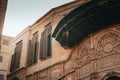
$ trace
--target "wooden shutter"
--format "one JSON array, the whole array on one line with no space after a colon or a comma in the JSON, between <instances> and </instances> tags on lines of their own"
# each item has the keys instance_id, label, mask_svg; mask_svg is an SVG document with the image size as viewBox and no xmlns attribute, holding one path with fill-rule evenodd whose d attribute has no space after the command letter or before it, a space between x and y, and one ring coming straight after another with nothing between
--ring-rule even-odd
<instances>
[{"instance_id":1,"label":"wooden shutter","mask_svg":"<svg viewBox=\"0 0 120 80\"><path fill-rule=\"evenodd\" d=\"M49 57L50 55L51 57L51 34L49 34L48 37L48 53L47 51Z\"/></svg>"},{"instance_id":2,"label":"wooden shutter","mask_svg":"<svg viewBox=\"0 0 120 80\"><path fill-rule=\"evenodd\" d=\"M38 32L35 32L33 35L32 40L30 40L28 47L29 48L28 51L28 55L27 66L29 66L37 62L38 50L38 41L37 43L38 37Z\"/></svg>"},{"instance_id":3,"label":"wooden shutter","mask_svg":"<svg viewBox=\"0 0 120 80\"><path fill-rule=\"evenodd\" d=\"M43 39L41 37L40 42L40 53L39 57L42 61L43 57Z\"/></svg>"},{"instance_id":4,"label":"wooden shutter","mask_svg":"<svg viewBox=\"0 0 120 80\"><path fill-rule=\"evenodd\" d=\"M19 68L21 55L22 45L22 41L21 41L17 43L15 48L14 51L14 55L13 53L11 63L11 67L10 71L14 71L15 69Z\"/></svg>"},{"instance_id":5,"label":"wooden shutter","mask_svg":"<svg viewBox=\"0 0 120 80\"><path fill-rule=\"evenodd\" d=\"M30 59L31 47L31 40L29 40L28 48L27 59L27 66L31 65L30 64Z\"/></svg>"},{"instance_id":6,"label":"wooden shutter","mask_svg":"<svg viewBox=\"0 0 120 80\"><path fill-rule=\"evenodd\" d=\"M14 56L14 71L17 67L16 68L17 61L17 53L15 51Z\"/></svg>"},{"instance_id":7,"label":"wooden shutter","mask_svg":"<svg viewBox=\"0 0 120 80\"><path fill-rule=\"evenodd\" d=\"M19 49L18 54L19 58L18 56L19 59L18 60L18 67L20 64L21 55L22 49L22 41L19 45Z\"/></svg>"},{"instance_id":8,"label":"wooden shutter","mask_svg":"<svg viewBox=\"0 0 120 80\"><path fill-rule=\"evenodd\" d=\"M31 44L31 57L30 55L31 61L31 66L33 64L34 56L34 44Z\"/></svg>"},{"instance_id":9,"label":"wooden shutter","mask_svg":"<svg viewBox=\"0 0 120 80\"><path fill-rule=\"evenodd\" d=\"M51 56L51 25L50 24L46 26L44 31L42 32L44 33L41 33L40 46L40 59L44 59L50 56Z\"/></svg>"},{"instance_id":10,"label":"wooden shutter","mask_svg":"<svg viewBox=\"0 0 120 80\"><path fill-rule=\"evenodd\" d=\"M47 58L46 57L46 43L45 34L45 30L43 33L43 46L42 44L43 48L43 54L42 52L43 56L43 59Z\"/></svg>"},{"instance_id":11,"label":"wooden shutter","mask_svg":"<svg viewBox=\"0 0 120 80\"><path fill-rule=\"evenodd\" d=\"M13 66L14 60L14 55L12 55L11 64L10 68L10 72L14 71L13 70Z\"/></svg>"},{"instance_id":12,"label":"wooden shutter","mask_svg":"<svg viewBox=\"0 0 120 80\"><path fill-rule=\"evenodd\" d=\"M37 56L38 52L38 32L35 32L33 35L33 63L36 63L37 62L37 58L38 54Z\"/></svg>"},{"instance_id":13,"label":"wooden shutter","mask_svg":"<svg viewBox=\"0 0 120 80\"><path fill-rule=\"evenodd\" d=\"M38 49L37 50L38 46L38 42L35 42L34 47L34 63L38 62L37 61L37 55L38 51L37 53Z\"/></svg>"}]
</instances>

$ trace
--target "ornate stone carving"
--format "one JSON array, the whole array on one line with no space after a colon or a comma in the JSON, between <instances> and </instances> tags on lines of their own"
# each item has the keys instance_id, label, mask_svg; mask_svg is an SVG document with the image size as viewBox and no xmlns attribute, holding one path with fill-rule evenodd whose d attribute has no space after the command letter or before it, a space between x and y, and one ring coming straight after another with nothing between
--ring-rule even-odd
<instances>
[{"instance_id":1,"label":"ornate stone carving","mask_svg":"<svg viewBox=\"0 0 120 80\"><path fill-rule=\"evenodd\" d=\"M120 47L116 47L119 43L120 45L120 34L119 36L120 32L119 34L117 31L109 31L103 35L101 35L103 36L99 38L101 39L99 39L96 47L98 51L97 54L98 57L102 57L109 54L114 52L114 50L118 52L119 50L120 49L116 50L116 49Z\"/></svg>"},{"instance_id":2,"label":"ornate stone carving","mask_svg":"<svg viewBox=\"0 0 120 80\"><path fill-rule=\"evenodd\" d=\"M77 58L78 56L77 60L79 63L78 67L79 65L79 67L84 65L90 61L90 56L89 52L90 54L89 50L90 52L90 47L91 43L90 38L87 38L87 39L82 42L82 43L78 48L78 52L77 56L78 54Z\"/></svg>"},{"instance_id":3,"label":"ornate stone carving","mask_svg":"<svg viewBox=\"0 0 120 80\"><path fill-rule=\"evenodd\" d=\"M120 52L120 44L119 44L115 46L113 50L115 53L118 52Z\"/></svg>"},{"instance_id":4,"label":"ornate stone carving","mask_svg":"<svg viewBox=\"0 0 120 80\"><path fill-rule=\"evenodd\" d=\"M83 66L88 63L89 63L91 59L90 60L90 56L87 56L83 57L83 58L79 60L79 65L80 63L79 67Z\"/></svg>"},{"instance_id":5,"label":"ornate stone carving","mask_svg":"<svg viewBox=\"0 0 120 80\"><path fill-rule=\"evenodd\" d=\"M87 47L83 47L81 50L80 58L81 56L81 58L87 55L88 53L88 48Z\"/></svg>"},{"instance_id":6,"label":"ornate stone carving","mask_svg":"<svg viewBox=\"0 0 120 80\"><path fill-rule=\"evenodd\" d=\"M92 69L92 68L89 69L90 66L91 68L90 64L92 64L92 67L93 66L97 68L95 69L103 70L108 69L109 66L111 69L111 66L118 65L119 63L119 56L118 56L119 54L106 57L103 56L106 56L110 54L120 53L120 32L114 28L109 28L111 29L106 29L97 33L90 38L85 39L80 45L76 47L77 49L76 54L77 54L75 62L78 68L77 67L78 71L77 73L78 73L80 77L83 76L85 76L87 73L90 74L90 80L95 80L100 78L98 74L99 73L94 72L96 73L90 73L93 71L88 71ZM96 63L98 64L94 65L91 63ZM99 59L95 59L97 58L101 58ZM105 57L103 58L100 57ZM92 44L92 48L91 46Z\"/></svg>"},{"instance_id":7,"label":"ornate stone carving","mask_svg":"<svg viewBox=\"0 0 120 80\"><path fill-rule=\"evenodd\" d=\"M103 48L106 53L107 51L107 53L112 51L113 49L113 44L109 43L107 43Z\"/></svg>"},{"instance_id":8,"label":"ornate stone carving","mask_svg":"<svg viewBox=\"0 0 120 80\"><path fill-rule=\"evenodd\" d=\"M78 49L78 58L80 59L85 56L89 54L89 53L91 42L90 38L85 39L79 46Z\"/></svg>"}]
</instances>

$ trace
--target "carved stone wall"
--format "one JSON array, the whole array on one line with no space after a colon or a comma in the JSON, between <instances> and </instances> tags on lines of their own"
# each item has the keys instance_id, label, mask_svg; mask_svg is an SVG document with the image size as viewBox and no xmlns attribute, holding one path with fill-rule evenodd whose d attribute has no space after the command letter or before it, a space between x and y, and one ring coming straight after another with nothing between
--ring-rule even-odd
<instances>
[{"instance_id":1,"label":"carved stone wall","mask_svg":"<svg viewBox=\"0 0 120 80\"><path fill-rule=\"evenodd\" d=\"M68 60L61 62L60 62L41 71L39 71L33 74L26 76L26 80L105 80L109 77L112 76L116 75L114 76L120 77L120 25L116 25L111 27L110 28L99 31L96 33L90 35L80 43L74 47L72 51L70 56L69 56Z\"/></svg>"},{"instance_id":2,"label":"carved stone wall","mask_svg":"<svg viewBox=\"0 0 120 80\"><path fill-rule=\"evenodd\" d=\"M22 68L16 71L12 72L12 74L8 74L7 76L7 80L16 80L16 78L20 80L26 80L26 68Z\"/></svg>"},{"instance_id":3,"label":"carved stone wall","mask_svg":"<svg viewBox=\"0 0 120 80\"><path fill-rule=\"evenodd\" d=\"M80 77L79 78L79 79L92 80L102 80L98 78L104 75L102 74L105 74L109 72L110 71L115 71L120 72L120 70L113 70L116 69L120 69L119 66L120 68L120 57L119 59L120 55L120 31L119 29L120 25L116 25L118 26L114 26L107 29L105 29L96 33L92 34L81 43L79 44L77 48L78 48L77 59L78 60L77 63L79 64L78 68L79 66L78 72L80 73L78 73ZM104 72L106 73L101 73ZM89 77L91 78L88 78Z\"/></svg>"}]
</instances>

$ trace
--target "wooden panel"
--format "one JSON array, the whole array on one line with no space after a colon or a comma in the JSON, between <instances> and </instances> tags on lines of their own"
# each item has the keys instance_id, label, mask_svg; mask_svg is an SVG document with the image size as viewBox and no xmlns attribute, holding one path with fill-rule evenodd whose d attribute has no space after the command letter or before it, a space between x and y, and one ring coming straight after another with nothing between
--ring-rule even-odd
<instances>
[{"instance_id":1,"label":"wooden panel","mask_svg":"<svg viewBox=\"0 0 120 80\"><path fill-rule=\"evenodd\" d=\"M41 33L40 46L40 58L41 60L46 58L50 56L51 56L51 28L52 28L50 24L46 26L44 31L42 32L44 33Z\"/></svg>"},{"instance_id":2,"label":"wooden panel","mask_svg":"<svg viewBox=\"0 0 120 80\"><path fill-rule=\"evenodd\" d=\"M15 48L14 53L12 57L11 64L11 70L9 71L13 71L18 68L19 68L21 55L22 45L22 41L21 41L17 43Z\"/></svg>"}]
</instances>

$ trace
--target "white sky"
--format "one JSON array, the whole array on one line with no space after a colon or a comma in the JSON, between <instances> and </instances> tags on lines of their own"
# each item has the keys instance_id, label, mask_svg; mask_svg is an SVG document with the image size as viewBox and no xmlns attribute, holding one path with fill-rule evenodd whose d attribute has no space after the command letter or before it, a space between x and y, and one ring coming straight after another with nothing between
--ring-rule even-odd
<instances>
[{"instance_id":1,"label":"white sky","mask_svg":"<svg viewBox=\"0 0 120 80\"><path fill-rule=\"evenodd\" d=\"M4 25L3 34L6 35L14 37L27 27L27 26L31 25L37 20L50 10L53 8L69 2L73 1L75 0L8 0L8 3L5 21Z\"/></svg>"}]
</instances>

